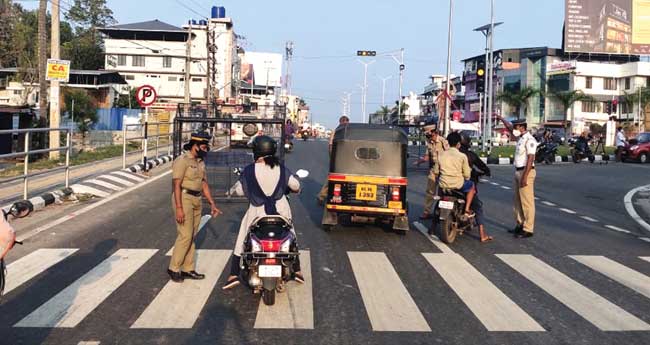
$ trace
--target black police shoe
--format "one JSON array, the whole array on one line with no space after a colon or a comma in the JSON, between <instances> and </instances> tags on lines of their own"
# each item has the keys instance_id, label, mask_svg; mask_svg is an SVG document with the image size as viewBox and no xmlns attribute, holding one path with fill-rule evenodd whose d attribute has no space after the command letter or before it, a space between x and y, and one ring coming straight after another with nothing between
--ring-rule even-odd
<instances>
[{"instance_id":1,"label":"black police shoe","mask_svg":"<svg viewBox=\"0 0 650 345\"><path fill-rule=\"evenodd\" d=\"M189 272L181 272L181 276L186 279L199 280L201 280L205 278L205 275L203 274L198 273L195 271L191 271Z\"/></svg>"},{"instance_id":2,"label":"black police shoe","mask_svg":"<svg viewBox=\"0 0 650 345\"><path fill-rule=\"evenodd\" d=\"M516 235L521 233L525 230L523 230L523 225L518 224L512 229L508 230L508 232Z\"/></svg>"},{"instance_id":3,"label":"black police shoe","mask_svg":"<svg viewBox=\"0 0 650 345\"><path fill-rule=\"evenodd\" d=\"M522 232L516 234L515 237L518 238L528 238L533 237L534 234L531 232L526 231L522 231Z\"/></svg>"},{"instance_id":4,"label":"black police shoe","mask_svg":"<svg viewBox=\"0 0 650 345\"><path fill-rule=\"evenodd\" d=\"M170 278L173 282L182 283L184 279L181 273L182 272L175 272L169 269L167 271L168 275L169 273Z\"/></svg>"}]
</instances>

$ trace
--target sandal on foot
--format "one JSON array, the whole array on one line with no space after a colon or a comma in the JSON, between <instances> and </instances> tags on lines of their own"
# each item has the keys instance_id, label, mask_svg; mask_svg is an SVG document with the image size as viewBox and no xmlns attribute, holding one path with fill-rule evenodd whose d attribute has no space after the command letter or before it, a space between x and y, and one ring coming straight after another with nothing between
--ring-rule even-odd
<instances>
[{"instance_id":1,"label":"sandal on foot","mask_svg":"<svg viewBox=\"0 0 650 345\"><path fill-rule=\"evenodd\" d=\"M480 239L480 242L483 243L488 242L493 240L493 237L491 236L486 236L486 238L484 238Z\"/></svg>"},{"instance_id":2,"label":"sandal on foot","mask_svg":"<svg viewBox=\"0 0 650 345\"><path fill-rule=\"evenodd\" d=\"M294 274L294 281L299 282L297 283L304 284L305 282L305 280L302 274L298 273Z\"/></svg>"},{"instance_id":3,"label":"sandal on foot","mask_svg":"<svg viewBox=\"0 0 650 345\"><path fill-rule=\"evenodd\" d=\"M240 283L239 278L232 278L226 282L222 288L222 290L227 290L239 285L240 285Z\"/></svg>"}]
</instances>

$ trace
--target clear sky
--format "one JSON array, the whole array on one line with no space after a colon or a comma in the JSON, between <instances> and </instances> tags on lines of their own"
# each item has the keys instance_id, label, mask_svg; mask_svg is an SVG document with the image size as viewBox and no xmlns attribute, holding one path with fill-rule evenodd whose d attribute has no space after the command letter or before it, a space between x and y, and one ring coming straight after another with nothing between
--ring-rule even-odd
<instances>
[{"instance_id":1,"label":"clear sky","mask_svg":"<svg viewBox=\"0 0 650 345\"><path fill-rule=\"evenodd\" d=\"M157 19L180 26L190 18L201 19L197 13L209 18L212 5L226 6L227 15L233 19L236 33L247 38L245 48L251 51L265 51L283 53L285 41L294 41L293 86L294 93L303 96L311 107L314 120L332 127L341 113L343 92L352 92L352 121L360 121L360 88L363 78L363 69L354 56L357 50L373 50L384 52L405 48L405 64L404 95L411 91L420 93L429 81L428 75L445 73L449 0L343 0L284 0L274 1L252 0L228 0L219 2L204 0L107 0L118 22L122 24ZM495 48L546 46L559 48L564 17L564 0L496 0L496 20L506 22L496 30ZM485 42L483 36L471 29L490 22L490 0L454 0L452 72L458 74L463 70L459 60L483 53ZM378 77L394 76L387 83L386 98L394 104L398 94L398 66L389 56L378 57L369 70L368 111L373 111L381 105L381 82ZM33 7L35 2L21 2L28 7ZM64 7L73 0L61 0Z\"/></svg>"}]
</instances>

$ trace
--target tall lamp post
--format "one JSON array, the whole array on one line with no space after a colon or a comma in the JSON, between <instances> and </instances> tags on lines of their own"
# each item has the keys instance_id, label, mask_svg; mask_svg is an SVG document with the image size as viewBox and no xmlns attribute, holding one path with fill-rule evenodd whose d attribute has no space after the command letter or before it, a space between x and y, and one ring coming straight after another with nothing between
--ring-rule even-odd
<instances>
[{"instance_id":1,"label":"tall lamp post","mask_svg":"<svg viewBox=\"0 0 650 345\"><path fill-rule=\"evenodd\" d=\"M375 59L369 62L365 62L361 60L358 59L358 62L362 64L364 68L364 80L362 90L363 88L362 103L362 115L363 123L366 123L366 111L367 91L367 78L368 66L374 63Z\"/></svg>"},{"instance_id":2,"label":"tall lamp post","mask_svg":"<svg viewBox=\"0 0 650 345\"><path fill-rule=\"evenodd\" d=\"M448 35L447 59L445 95L445 108L443 130L443 135L446 136L448 135L450 128L449 114L450 110L450 104L449 100L450 86L451 64L452 37L453 6L454 1L450 0L449 3Z\"/></svg>"},{"instance_id":3,"label":"tall lamp post","mask_svg":"<svg viewBox=\"0 0 650 345\"><path fill-rule=\"evenodd\" d=\"M392 78L392 75L390 75L386 77L378 77L382 82L382 106L386 106L385 100L386 82Z\"/></svg>"}]
</instances>

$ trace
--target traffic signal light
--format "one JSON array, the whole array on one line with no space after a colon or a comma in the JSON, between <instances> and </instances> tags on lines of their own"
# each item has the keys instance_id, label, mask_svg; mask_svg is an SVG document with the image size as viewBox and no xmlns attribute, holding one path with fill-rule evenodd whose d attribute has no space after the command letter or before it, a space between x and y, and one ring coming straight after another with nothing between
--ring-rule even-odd
<instances>
[{"instance_id":1,"label":"traffic signal light","mask_svg":"<svg viewBox=\"0 0 650 345\"><path fill-rule=\"evenodd\" d=\"M612 113L617 114L617 109L618 99L617 101L616 99L612 101L612 105L611 109Z\"/></svg>"},{"instance_id":2,"label":"traffic signal light","mask_svg":"<svg viewBox=\"0 0 650 345\"><path fill-rule=\"evenodd\" d=\"M485 67L485 62L481 61L479 61L477 65L476 74L476 89L477 93L484 93L485 91L485 76L486 72Z\"/></svg>"},{"instance_id":3,"label":"traffic signal light","mask_svg":"<svg viewBox=\"0 0 650 345\"><path fill-rule=\"evenodd\" d=\"M359 50L358 52L357 50L357 56L376 56L376 51Z\"/></svg>"},{"instance_id":4,"label":"traffic signal light","mask_svg":"<svg viewBox=\"0 0 650 345\"><path fill-rule=\"evenodd\" d=\"M611 115L612 111L612 103L611 101L607 101L606 103L605 101L605 110L608 115Z\"/></svg>"}]
</instances>

